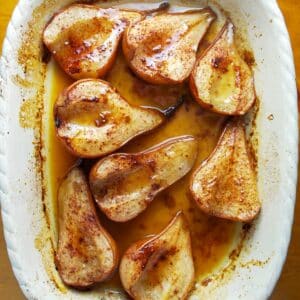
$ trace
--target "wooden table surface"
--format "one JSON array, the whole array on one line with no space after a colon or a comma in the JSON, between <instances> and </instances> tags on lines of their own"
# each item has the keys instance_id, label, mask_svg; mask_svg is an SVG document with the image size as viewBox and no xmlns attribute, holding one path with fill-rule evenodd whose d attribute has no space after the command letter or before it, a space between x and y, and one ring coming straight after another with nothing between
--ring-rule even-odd
<instances>
[{"instance_id":1,"label":"wooden table surface","mask_svg":"<svg viewBox=\"0 0 300 300\"><path fill-rule=\"evenodd\" d=\"M297 204L295 214L295 222L293 228L293 233L288 256L280 279L271 298L273 300L296 300L300 299L300 202L297 200ZM0 299L7 300L19 300L24 298L13 275L8 259L2 232L2 223L0 219ZM300 8L300 0L280 0L279 3L285 16L290 33L293 46L296 63L297 73L297 79L298 91L300 88L300 24L299 20ZM0 46L5 34L5 29L9 20L12 11L18 0L0 0ZM300 199L300 189L298 184L298 200Z\"/></svg>"}]
</instances>

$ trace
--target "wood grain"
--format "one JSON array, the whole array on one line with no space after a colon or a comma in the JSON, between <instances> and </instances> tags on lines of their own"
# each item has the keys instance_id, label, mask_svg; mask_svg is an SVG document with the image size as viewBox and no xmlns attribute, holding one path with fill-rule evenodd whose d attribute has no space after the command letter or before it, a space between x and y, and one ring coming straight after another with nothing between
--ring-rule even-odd
<instances>
[{"instance_id":1,"label":"wood grain","mask_svg":"<svg viewBox=\"0 0 300 300\"><path fill-rule=\"evenodd\" d=\"M293 228L293 234L288 256L280 279L270 300L295 300L300 299L299 285L300 279L300 203L298 200L295 212L295 222ZM25 299L13 275L8 259L3 236L2 223L0 219L0 298L4 300L21 300ZM300 27L299 23L300 5L300 0L280 0L279 3L285 16L290 33L294 51L297 71L297 78L298 90L300 87ZM0 6L0 44L1 46L7 24L17 0L2 0ZM297 199L300 200L300 188L298 184L298 194Z\"/></svg>"}]
</instances>

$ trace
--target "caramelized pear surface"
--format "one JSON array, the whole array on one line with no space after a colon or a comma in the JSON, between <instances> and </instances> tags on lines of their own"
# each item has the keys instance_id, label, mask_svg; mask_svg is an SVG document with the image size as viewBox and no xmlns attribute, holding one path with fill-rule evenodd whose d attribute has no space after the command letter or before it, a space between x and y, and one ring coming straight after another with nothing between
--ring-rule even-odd
<instances>
[{"instance_id":1,"label":"caramelized pear surface","mask_svg":"<svg viewBox=\"0 0 300 300\"><path fill-rule=\"evenodd\" d=\"M120 282L132 299L187 299L196 279L215 270L216 265L230 252L238 225L233 222L252 222L260 212L261 203L258 197L256 173L248 150L244 123L237 117L229 119L216 147L212 154L219 127L226 116L240 116L246 114L254 104L256 97L252 70L239 54L239 44L235 44L235 27L228 19L212 44L199 56L199 50L211 41L215 28L203 39L209 28L217 16L211 8L187 10L183 12L167 12L170 6L169 2L164 2L157 8L139 11L79 4L72 5L54 15L43 32L43 41L64 72L74 79L82 79L65 89L56 101L54 109L55 127L49 136L57 135L59 141L53 143L63 150L53 151L52 158L59 157L60 163L67 155L85 158L81 168L73 168L63 180L58 190L58 244L54 263L64 283L81 291L108 280L108 293L123 290ZM178 115L165 126L144 137L134 138L158 128L184 103L185 95L191 94L196 101L188 97ZM61 167L52 169L51 180L56 182L52 189L55 193L64 172ZM148 234L158 231L180 210L186 211L187 221L180 211L163 231L155 235ZM190 177L186 176L197 161L201 161L210 155ZM118 268L119 256L117 246L122 252L132 245L125 253ZM169 139L149 149L145 149L162 140L177 135L184 135ZM53 100L64 84L54 87ZM54 64L63 80L70 79ZM100 223L93 198L101 211ZM117 267L121 280L112 276ZM105 228L116 237L117 245ZM114 153L127 144L121 151L130 153ZM90 171L89 183L84 175ZM91 168L95 158L100 160ZM118 50L121 41L123 48ZM206 260L208 250L210 258Z\"/></svg>"},{"instance_id":2,"label":"caramelized pear surface","mask_svg":"<svg viewBox=\"0 0 300 300\"><path fill-rule=\"evenodd\" d=\"M125 29L128 25L144 18L142 13L111 8L106 9L91 5L75 4L68 7L54 16L50 21L44 31L43 36L44 43L65 72L75 79L94 78L101 78L109 71L116 58L117 50L121 37Z\"/></svg>"},{"instance_id":3,"label":"caramelized pear surface","mask_svg":"<svg viewBox=\"0 0 300 300\"><path fill-rule=\"evenodd\" d=\"M195 99L205 108L224 115L243 115L247 113L254 104L256 99L253 74L250 68L241 57L235 45L234 36L234 25L229 21L227 21L217 38L213 43L198 59L190 79L190 88Z\"/></svg>"},{"instance_id":4,"label":"caramelized pear surface","mask_svg":"<svg viewBox=\"0 0 300 300\"><path fill-rule=\"evenodd\" d=\"M123 43L123 52L130 66L135 73L144 80L154 84L176 84L181 83L188 78L191 73L196 60L196 54L199 44L210 25L215 18L215 13L209 8L194 10L181 13L169 13L161 14L137 22L128 27L124 34Z\"/></svg>"},{"instance_id":5,"label":"caramelized pear surface","mask_svg":"<svg viewBox=\"0 0 300 300\"><path fill-rule=\"evenodd\" d=\"M218 217L235 221L250 222L257 216L261 208L261 204L258 198L256 174L252 165L248 151L244 125L241 120L231 120L228 123L220 139L216 148L209 158L201 164L192 177L190 187L193 197L200 208L202 210L208 214Z\"/></svg>"},{"instance_id":6,"label":"caramelized pear surface","mask_svg":"<svg viewBox=\"0 0 300 300\"><path fill-rule=\"evenodd\" d=\"M116 245L113 239L100 224L85 176L79 168L73 168L63 181L58 191L59 221L59 234L58 249L56 255L56 265L63 281L68 285L77 288L86 288L98 282L101 282L111 276L118 264L118 255Z\"/></svg>"},{"instance_id":7,"label":"caramelized pear surface","mask_svg":"<svg viewBox=\"0 0 300 300\"><path fill-rule=\"evenodd\" d=\"M147 240L137 242L128 249L121 260L120 269L120 275L123 286L130 296L138 300L185 299L193 285L194 275L194 267L192 255L190 234L187 222L182 213L178 213L164 231Z\"/></svg>"},{"instance_id":8,"label":"caramelized pear surface","mask_svg":"<svg viewBox=\"0 0 300 300\"><path fill-rule=\"evenodd\" d=\"M114 154L98 162L91 171L90 176L90 186L95 199L101 210L105 213L107 217L114 221L123 222L133 219L147 208L157 194L171 185L187 174L193 166L197 157L198 149L198 144L195 138L191 136L183 136L168 140L143 152L135 154Z\"/></svg>"},{"instance_id":9,"label":"caramelized pear surface","mask_svg":"<svg viewBox=\"0 0 300 300\"><path fill-rule=\"evenodd\" d=\"M71 153L79 157L92 158L103 156L116 150L138 135L142 134L155 128L161 124L165 119L164 114L157 110L146 108L135 107L128 104L107 82L94 79L78 81L65 90L60 96L56 102L54 110L57 135Z\"/></svg>"}]
</instances>

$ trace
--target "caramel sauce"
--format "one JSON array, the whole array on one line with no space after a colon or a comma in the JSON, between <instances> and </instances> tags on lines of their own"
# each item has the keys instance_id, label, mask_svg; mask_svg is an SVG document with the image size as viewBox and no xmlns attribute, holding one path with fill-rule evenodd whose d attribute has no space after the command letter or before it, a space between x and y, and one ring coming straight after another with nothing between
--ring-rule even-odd
<instances>
[{"instance_id":1,"label":"caramel sauce","mask_svg":"<svg viewBox=\"0 0 300 300\"><path fill-rule=\"evenodd\" d=\"M107 219L104 215L100 214L102 224L112 235L117 242L121 254L134 242L147 236L158 233L165 228L170 221L179 210L183 211L188 220L192 236L193 250L197 278L206 276L218 266L230 252L235 237L236 227L233 223L204 215L197 207L189 192L189 185L191 173L160 194L156 198L146 211L130 222L118 224ZM153 132L137 138L118 151L133 153L144 150L168 138L184 135L193 135L197 137L199 142L199 154L194 170L213 150L216 144L222 128L223 118L203 110L192 99L188 98L176 114L161 127ZM47 158L50 175L50 185L55 217L57 216L56 203L57 190L62 179L75 162L76 158L69 154L56 136L53 115L53 106L60 92L70 84L70 80L59 68L55 63L51 62L48 68L52 70L51 94L49 106L52 107L49 111L49 127L48 138L49 146ZM106 79L126 98L129 103L136 105L146 105L163 109L167 103L160 104L158 103L162 97L159 93L159 88L143 83L136 83L137 78L129 71L120 53L117 62ZM117 274L108 284L113 288L120 289L120 282ZM178 89L180 93L187 92L187 88L183 86L179 88L170 87L170 99L174 93L174 89ZM156 89L156 97L152 98L151 93L146 93L152 89ZM139 89L141 84L145 85L142 92ZM140 177L135 177L137 185L140 181ZM161 94L166 94L164 86ZM166 102L173 102L168 98Z\"/></svg>"},{"instance_id":2,"label":"caramel sauce","mask_svg":"<svg viewBox=\"0 0 300 300\"><path fill-rule=\"evenodd\" d=\"M194 169L185 177L158 195L145 212L130 222L118 224L109 220L99 211L99 216L102 224L117 242L121 258L125 250L134 242L154 234L160 233L167 225L179 210L183 211L188 221L191 232L193 253L196 273L196 281L200 282L224 263L235 246L240 225L235 223L205 215L197 207L189 192L189 182L191 175L203 160L209 156L215 147L223 127L224 118L215 114L205 111L190 97L188 86L184 84L177 86L157 86L146 83L135 76L130 70L120 50L113 68L105 79L110 82L129 103L133 105L153 107L159 109L163 109L177 102L181 95L185 95L185 102L178 110L174 116L170 117L164 125L149 133L136 138L117 152L124 152L135 153L153 146L169 138L184 135L192 135L198 138L199 146L199 154ZM50 226L52 233L53 245L57 243L57 190L62 179L77 159L67 152L56 136L55 129L55 122L53 116L53 106L60 92L72 83L71 79L63 73L57 64L52 59L48 66L47 76L48 86L48 96L46 110L45 138L46 160L46 173L48 177L48 187L47 195L52 207ZM118 272L116 272L115 276L105 284L100 285L114 291L122 290ZM204 43L209 44L211 40L211 34ZM140 184L140 177L131 180L136 180L136 184Z\"/></svg>"}]
</instances>

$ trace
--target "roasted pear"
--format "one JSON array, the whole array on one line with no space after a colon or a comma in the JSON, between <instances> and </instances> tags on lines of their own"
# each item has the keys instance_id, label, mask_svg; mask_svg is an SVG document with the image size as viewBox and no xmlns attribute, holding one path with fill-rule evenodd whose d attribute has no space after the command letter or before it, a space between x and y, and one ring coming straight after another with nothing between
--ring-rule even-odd
<instances>
[{"instance_id":1,"label":"roasted pear","mask_svg":"<svg viewBox=\"0 0 300 300\"><path fill-rule=\"evenodd\" d=\"M138 135L153 129L161 124L165 118L164 114L160 111L149 108L143 108L131 106L106 82L94 79L78 81L66 89L59 97L55 105L54 110L57 134L58 136L70 152L79 157L91 158L103 156L116 150L133 138Z\"/></svg>"},{"instance_id":2,"label":"roasted pear","mask_svg":"<svg viewBox=\"0 0 300 300\"><path fill-rule=\"evenodd\" d=\"M109 8L105 9L90 5L76 4L68 7L54 16L44 30L43 39L44 43L50 51L66 73L75 79L92 78L101 78L109 71L116 57L118 45L124 30L130 24L143 19L143 14L138 12L115 9Z\"/></svg>"},{"instance_id":3,"label":"roasted pear","mask_svg":"<svg viewBox=\"0 0 300 300\"><path fill-rule=\"evenodd\" d=\"M56 257L56 265L60 275L65 284L73 287L82 289L90 286L97 282L101 282L111 276L118 263L118 255L116 245L112 238L101 225L98 219L86 178L82 171L78 168L73 168L63 181L59 188L58 195L58 206L59 236L58 247Z\"/></svg>"},{"instance_id":4,"label":"roasted pear","mask_svg":"<svg viewBox=\"0 0 300 300\"><path fill-rule=\"evenodd\" d=\"M194 275L194 267L192 255L190 234L187 222L181 212L175 217L163 232L147 240L137 242L128 249L121 260L120 269L120 275L123 286L128 293L133 299L142 300L181 299L185 299L193 285Z\"/></svg>"},{"instance_id":5,"label":"roasted pear","mask_svg":"<svg viewBox=\"0 0 300 300\"><path fill-rule=\"evenodd\" d=\"M123 52L130 66L135 73L144 80L154 84L177 84L182 82L188 78L191 73L196 61L196 54L199 44L210 25L215 18L215 13L209 8L194 10L181 13L171 13L159 14L151 18L147 18L137 22L128 27L124 34L123 43Z\"/></svg>"},{"instance_id":6,"label":"roasted pear","mask_svg":"<svg viewBox=\"0 0 300 300\"><path fill-rule=\"evenodd\" d=\"M218 217L235 221L250 222L256 217L260 210L261 204L258 198L256 174L254 170L248 153L244 126L241 120L231 120L227 125L220 139L216 148L209 158L201 164L198 170L192 176L190 188L193 196L200 209L209 214Z\"/></svg>"},{"instance_id":7,"label":"roasted pear","mask_svg":"<svg viewBox=\"0 0 300 300\"><path fill-rule=\"evenodd\" d=\"M193 166L197 157L198 147L197 141L191 136L184 136L176 138L170 139L150 149L140 153L134 154L114 154L99 161L92 169L90 175L90 184L93 195L99 207L106 215L110 219L117 222L124 222L133 219L147 208L157 194L171 185L187 174Z\"/></svg>"},{"instance_id":8,"label":"roasted pear","mask_svg":"<svg viewBox=\"0 0 300 300\"><path fill-rule=\"evenodd\" d=\"M254 80L252 72L249 67L239 54L236 48L234 40L234 25L229 21L227 21L217 38L207 50L198 59L190 79L190 88L195 99L205 108L224 115L243 115L248 112L255 102L256 97L254 85Z\"/></svg>"}]
</instances>

